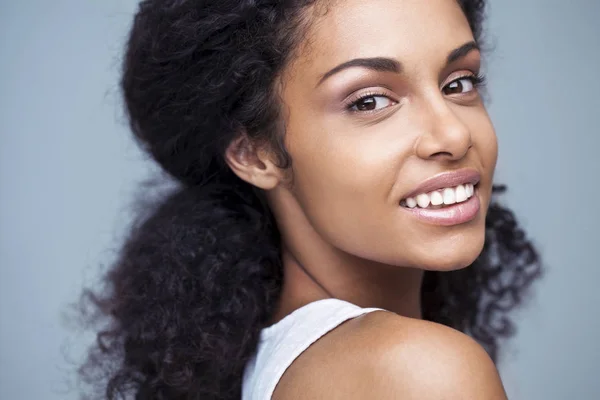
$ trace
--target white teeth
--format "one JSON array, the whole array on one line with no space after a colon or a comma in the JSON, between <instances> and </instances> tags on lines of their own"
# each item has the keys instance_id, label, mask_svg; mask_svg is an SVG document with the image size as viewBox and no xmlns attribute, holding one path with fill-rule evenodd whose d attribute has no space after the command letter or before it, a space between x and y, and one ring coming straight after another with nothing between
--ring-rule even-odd
<instances>
[{"instance_id":1,"label":"white teeth","mask_svg":"<svg viewBox=\"0 0 600 400\"><path fill-rule=\"evenodd\" d=\"M435 191L430 193L431 203L431 204L435 206L440 205L444 203L444 199L441 193L437 191Z\"/></svg>"},{"instance_id":2,"label":"white teeth","mask_svg":"<svg viewBox=\"0 0 600 400\"><path fill-rule=\"evenodd\" d=\"M465 187L467 196L469 197L473 196L474 192L474 185L472 184L466 184Z\"/></svg>"},{"instance_id":3,"label":"white teeth","mask_svg":"<svg viewBox=\"0 0 600 400\"><path fill-rule=\"evenodd\" d=\"M451 188L446 188L443 190L443 194L444 204L448 205L455 204L456 200L455 189Z\"/></svg>"},{"instance_id":4,"label":"white teeth","mask_svg":"<svg viewBox=\"0 0 600 400\"><path fill-rule=\"evenodd\" d=\"M417 196L416 200L418 205L422 208L426 208L428 207L430 203L430 199L429 195L425 194L421 194Z\"/></svg>"},{"instance_id":5,"label":"white teeth","mask_svg":"<svg viewBox=\"0 0 600 400\"><path fill-rule=\"evenodd\" d=\"M456 202L462 202L467 200L469 196L468 197L467 192L464 185L460 185L456 187Z\"/></svg>"},{"instance_id":6,"label":"white teeth","mask_svg":"<svg viewBox=\"0 0 600 400\"><path fill-rule=\"evenodd\" d=\"M404 205L409 208L414 208L418 206L421 208L426 208L430 206L451 205L457 203L465 202L474 195L474 184L466 184L464 185L459 185L453 188L446 188L427 193L420 194L415 197L409 197L404 200Z\"/></svg>"}]
</instances>

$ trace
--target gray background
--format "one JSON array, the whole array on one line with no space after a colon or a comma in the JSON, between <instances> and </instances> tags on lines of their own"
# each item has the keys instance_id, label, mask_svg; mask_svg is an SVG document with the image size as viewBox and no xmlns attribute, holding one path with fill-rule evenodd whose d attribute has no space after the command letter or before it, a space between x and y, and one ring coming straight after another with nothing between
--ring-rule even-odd
<instances>
[{"instance_id":1,"label":"gray background","mask_svg":"<svg viewBox=\"0 0 600 400\"><path fill-rule=\"evenodd\" d=\"M119 104L117 82L120 52L136 1L132 0L34 0L0 1L0 400L75 399L72 359L77 361L90 337L71 329L64 315L84 284L93 283L100 265L110 263L129 215L128 206L137 184L151 169L130 139ZM490 110L501 141L498 180L510 184L510 193L505 197L543 253L548 267L547 274L527 307L518 313L520 333L509 345L500 369L511 399L600 399L600 381L597 377L600 358L600 290L600 273L595 254L599 247L600 151L600 0L491 0L489 28L495 49L489 58Z\"/></svg>"}]
</instances>

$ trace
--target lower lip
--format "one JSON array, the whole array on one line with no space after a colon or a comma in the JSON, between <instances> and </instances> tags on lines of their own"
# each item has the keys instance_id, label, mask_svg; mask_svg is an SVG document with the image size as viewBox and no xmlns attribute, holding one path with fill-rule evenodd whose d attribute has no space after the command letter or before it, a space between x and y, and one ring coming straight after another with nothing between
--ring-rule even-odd
<instances>
[{"instance_id":1,"label":"lower lip","mask_svg":"<svg viewBox=\"0 0 600 400\"><path fill-rule=\"evenodd\" d=\"M466 223L472 220L477 216L480 209L480 201L475 190L475 194L465 202L452 205L437 209L425 209L417 207L410 209L411 208L401 207L411 213L419 219L427 223L444 226L451 226Z\"/></svg>"}]
</instances>

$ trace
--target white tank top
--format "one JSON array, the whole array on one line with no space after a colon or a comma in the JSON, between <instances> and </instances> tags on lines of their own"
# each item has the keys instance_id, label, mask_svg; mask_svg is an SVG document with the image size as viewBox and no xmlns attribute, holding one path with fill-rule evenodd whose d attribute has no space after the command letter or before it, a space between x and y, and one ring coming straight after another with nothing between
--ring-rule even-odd
<instances>
[{"instance_id":1,"label":"white tank top","mask_svg":"<svg viewBox=\"0 0 600 400\"><path fill-rule=\"evenodd\" d=\"M286 370L298 356L321 337L346 321L364 314L382 309L376 308L362 308L348 302L337 299L325 299L310 303L294 311L275 324L262 330L257 350L254 356L247 364L244 373L242 389L242 400L270 400L277 384Z\"/></svg>"}]
</instances>

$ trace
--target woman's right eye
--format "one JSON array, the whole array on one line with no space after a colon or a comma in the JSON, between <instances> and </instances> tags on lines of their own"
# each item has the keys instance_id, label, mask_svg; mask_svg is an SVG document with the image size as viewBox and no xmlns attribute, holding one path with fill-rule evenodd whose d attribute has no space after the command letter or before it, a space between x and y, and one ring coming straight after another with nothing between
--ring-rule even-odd
<instances>
[{"instance_id":1,"label":"woman's right eye","mask_svg":"<svg viewBox=\"0 0 600 400\"><path fill-rule=\"evenodd\" d=\"M369 95L360 98L349 105L349 110L355 112L364 112L377 111L388 107L396 103L387 96L379 95Z\"/></svg>"}]
</instances>

